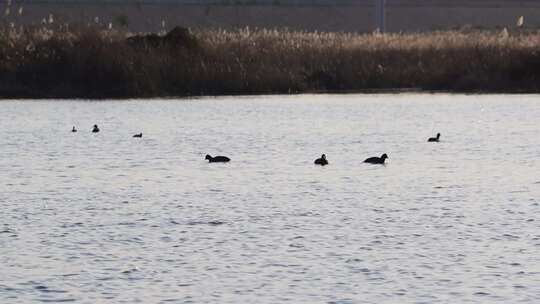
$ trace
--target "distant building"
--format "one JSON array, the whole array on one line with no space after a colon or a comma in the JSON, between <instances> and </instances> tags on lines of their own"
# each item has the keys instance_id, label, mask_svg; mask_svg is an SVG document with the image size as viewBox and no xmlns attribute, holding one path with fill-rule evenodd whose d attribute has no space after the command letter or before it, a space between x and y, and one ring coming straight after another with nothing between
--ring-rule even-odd
<instances>
[{"instance_id":1,"label":"distant building","mask_svg":"<svg viewBox=\"0 0 540 304\"><path fill-rule=\"evenodd\" d=\"M3 0L0 4L3 11L3 21L9 24L20 25L37 24L45 22L61 22L98 23L104 26L126 27L133 31L155 31L166 30L176 25L198 28L210 27L215 28L232 28L249 26L255 28L288 28L297 30L367 32L377 29L376 3L381 0L93 0ZM534 0L386 0L385 18L387 31L420 31L455 28L459 28L467 26L489 28L513 27L520 16L524 16L524 27L540 27L540 1Z\"/></svg>"}]
</instances>

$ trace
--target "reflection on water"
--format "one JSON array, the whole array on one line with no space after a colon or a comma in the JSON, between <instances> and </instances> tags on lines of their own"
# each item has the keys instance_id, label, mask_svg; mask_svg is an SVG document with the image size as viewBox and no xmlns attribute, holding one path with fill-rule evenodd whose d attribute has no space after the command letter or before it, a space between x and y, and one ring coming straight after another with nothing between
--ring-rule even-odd
<instances>
[{"instance_id":1,"label":"reflection on water","mask_svg":"<svg viewBox=\"0 0 540 304\"><path fill-rule=\"evenodd\" d=\"M0 182L0 274L0 303L66 302L163 303L497 303L540 302L540 225L539 128L540 106L535 95L479 95L381 95L240 97L112 102L1 101ZM386 153L390 156L385 166L363 164L365 158ZM208 164L205 154L231 156L231 163ZM323 152L331 164L323 167L312 164ZM438 132L442 133L440 144L426 141ZM100 133L91 133L93 124L99 124ZM142 131L144 138L131 137Z\"/></svg>"}]
</instances>

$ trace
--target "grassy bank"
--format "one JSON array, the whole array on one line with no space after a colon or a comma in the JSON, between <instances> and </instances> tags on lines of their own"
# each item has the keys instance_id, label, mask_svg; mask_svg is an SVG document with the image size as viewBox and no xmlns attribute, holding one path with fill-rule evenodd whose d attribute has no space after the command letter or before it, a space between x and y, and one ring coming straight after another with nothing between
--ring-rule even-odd
<instances>
[{"instance_id":1,"label":"grassy bank","mask_svg":"<svg viewBox=\"0 0 540 304\"><path fill-rule=\"evenodd\" d=\"M314 33L260 30L221 31L215 30L191 32L179 28L166 35L142 35L136 36L120 31L66 25L57 28L41 27L20 29L8 27L0 28L0 97L5 98L115 98L239 94L295 93L308 92L341 92L411 88L463 92L540 92L540 33L534 32L509 33L500 31L438 32L419 34L372 34Z\"/></svg>"}]
</instances>

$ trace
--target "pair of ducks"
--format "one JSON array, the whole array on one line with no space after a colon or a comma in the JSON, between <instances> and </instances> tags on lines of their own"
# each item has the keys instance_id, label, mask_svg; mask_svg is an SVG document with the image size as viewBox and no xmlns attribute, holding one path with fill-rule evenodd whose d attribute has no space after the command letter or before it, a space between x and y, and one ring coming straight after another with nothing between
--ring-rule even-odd
<instances>
[{"instance_id":1,"label":"pair of ducks","mask_svg":"<svg viewBox=\"0 0 540 304\"><path fill-rule=\"evenodd\" d=\"M99 132L100 131L98 127L96 126L98 125L94 125L92 132L95 133ZM78 131L74 125L71 131L73 133L78 132Z\"/></svg>"},{"instance_id":2,"label":"pair of ducks","mask_svg":"<svg viewBox=\"0 0 540 304\"><path fill-rule=\"evenodd\" d=\"M92 133L96 133L100 132L100 130L98 126L96 125L94 125L92 131ZM142 138L142 133L137 134L133 135L134 138ZM77 130L74 125L71 132L75 133L76 131L77 133Z\"/></svg>"},{"instance_id":3,"label":"pair of ducks","mask_svg":"<svg viewBox=\"0 0 540 304\"><path fill-rule=\"evenodd\" d=\"M382 157L371 157L364 160L364 163L375 164L383 164L384 166L385 161L388 157L386 153L385 153L380 156ZM322 153L321 158L316 159L313 164L324 166L329 164L324 153L323 155ZM437 133L436 137L430 137L427 142L439 142L441 133Z\"/></svg>"},{"instance_id":4,"label":"pair of ducks","mask_svg":"<svg viewBox=\"0 0 540 304\"><path fill-rule=\"evenodd\" d=\"M379 157L370 157L364 160L364 163L375 164L384 164L386 159L388 158L387 154L386 153ZM326 159L326 155L322 153L321 158L316 159L314 162L314 164L324 166L329 164L328 160Z\"/></svg>"},{"instance_id":5,"label":"pair of ducks","mask_svg":"<svg viewBox=\"0 0 540 304\"><path fill-rule=\"evenodd\" d=\"M94 125L92 131L92 133L96 133L100 132L100 130L98 126L96 125ZM71 132L75 133L76 132L78 131L75 126L73 126Z\"/></svg>"}]
</instances>

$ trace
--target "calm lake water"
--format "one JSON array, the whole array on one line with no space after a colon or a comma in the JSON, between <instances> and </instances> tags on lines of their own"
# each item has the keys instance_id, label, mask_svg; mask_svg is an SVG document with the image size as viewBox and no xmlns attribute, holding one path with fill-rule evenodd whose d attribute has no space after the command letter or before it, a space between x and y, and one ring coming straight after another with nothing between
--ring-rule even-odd
<instances>
[{"instance_id":1,"label":"calm lake water","mask_svg":"<svg viewBox=\"0 0 540 304\"><path fill-rule=\"evenodd\" d=\"M385 94L381 95L318 95L206 98L200 99L92 102L78 101L0 101L0 303L76 302L81 303L523 303L540 303L540 95L472 95ZM363 159L385 153L390 157L386 166L363 164ZM203 159L206 154L231 156L229 164L209 164ZM325 152L331 165L317 168L312 161ZM425 141L438 132L442 133L440 144ZM102 129L97 135L89 132L95 123ZM131 136L143 131L142 140ZM69 132L74 124L80 132Z\"/></svg>"}]
</instances>

